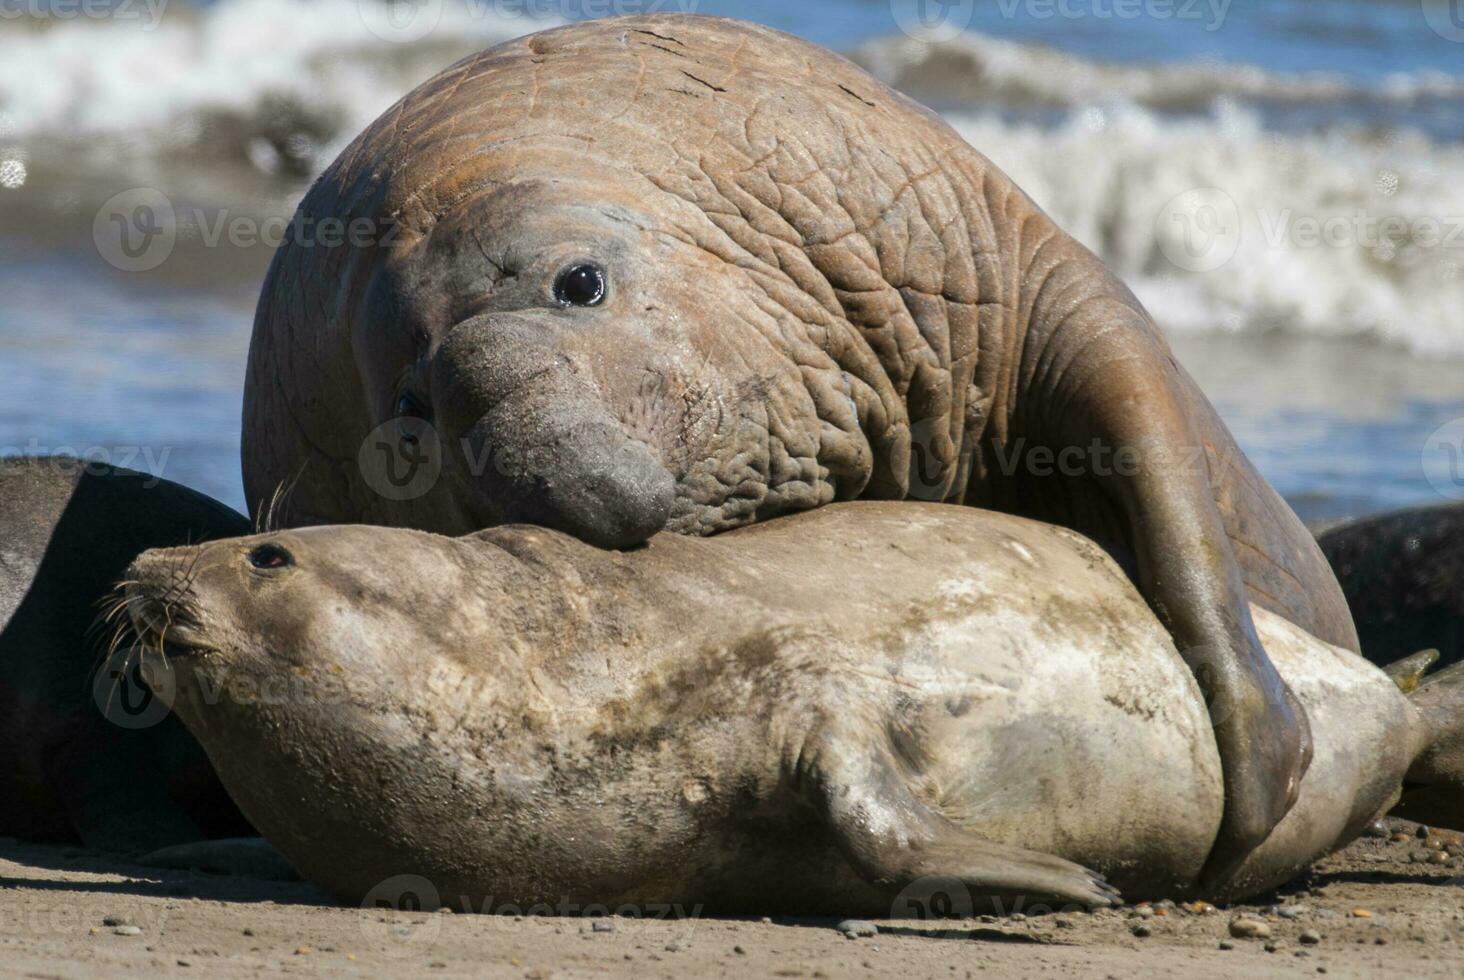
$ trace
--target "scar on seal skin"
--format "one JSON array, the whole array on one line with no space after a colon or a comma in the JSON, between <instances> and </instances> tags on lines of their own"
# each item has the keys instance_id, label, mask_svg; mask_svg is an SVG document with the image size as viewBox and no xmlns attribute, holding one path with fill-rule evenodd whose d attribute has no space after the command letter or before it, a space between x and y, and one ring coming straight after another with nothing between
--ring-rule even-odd
<instances>
[{"instance_id":1,"label":"scar on seal skin","mask_svg":"<svg viewBox=\"0 0 1464 980\"><path fill-rule=\"evenodd\" d=\"M1310 534L1245 457L1129 289L938 117L829 51L764 27L711 17L656 15L590 21L516 40L462 60L405 96L340 154L299 206L301 218L383 230L369 246L327 249L288 242L276 254L257 312L245 397L244 474L253 501L299 473L291 523L380 523L458 535L508 521L543 524L605 547L635 546L663 528L700 536L852 498L934 500L1017 513L1082 531L1122 560L1212 701L1228 801L1206 877L1223 882L1290 808L1312 752L1306 719L1257 638L1254 604L1340 647L1358 649L1344 597ZM433 464L435 479L401 493L372 454L397 441ZM409 440L371 435L408 427Z\"/></svg>"},{"instance_id":2,"label":"scar on seal skin","mask_svg":"<svg viewBox=\"0 0 1464 980\"><path fill-rule=\"evenodd\" d=\"M1256 606L1259 636L1310 716L1317 749L1292 811L1221 890L1200 879L1223 815L1224 777L1203 696L1168 634L1118 565L1092 542L1068 530L1002 514L927 504L859 502L825 507L705 539L664 533L636 552L603 551L551 529L509 525L458 538L367 526L317 527L142 555L130 572L137 626L181 620L144 671L177 686L177 708L246 814L305 877L350 903L393 874L423 875L449 905L676 904L722 913L887 914L904 898L939 885L964 897L952 911L1013 911L1039 903L1094 905L1160 895L1237 898L1273 887L1353 837L1404 795L1416 818L1459 827L1464 810L1464 674L1444 674L1407 697L1383 672Z\"/></svg>"}]
</instances>

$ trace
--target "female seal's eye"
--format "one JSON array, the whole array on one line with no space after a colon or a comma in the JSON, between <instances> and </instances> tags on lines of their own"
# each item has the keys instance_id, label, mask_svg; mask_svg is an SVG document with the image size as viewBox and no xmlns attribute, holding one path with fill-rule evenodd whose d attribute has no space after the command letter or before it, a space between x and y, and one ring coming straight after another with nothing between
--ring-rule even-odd
<instances>
[{"instance_id":1,"label":"female seal's eye","mask_svg":"<svg viewBox=\"0 0 1464 980\"><path fill-rule=\"evenodd\" d=\"M247 559L252 566L257 569L268 570L277 569L294 566L294 559L290 552L284 548L273 544L265 544L252 549L248 554Z\"/></svg>"},{"instance_id":2,"label":"female seal's eye","mask_svg":"<svg viewBox=\"0 0 1464 980\"><path fill-rule=\"evenodd\" d=\"M598 305L603 300L606 290L606 280L604 271L597 263L581 262L568 267L559 274L554 284L553 291L556 302L566 306L581 306L586 307Z\"/></svg>"}]
</instances>

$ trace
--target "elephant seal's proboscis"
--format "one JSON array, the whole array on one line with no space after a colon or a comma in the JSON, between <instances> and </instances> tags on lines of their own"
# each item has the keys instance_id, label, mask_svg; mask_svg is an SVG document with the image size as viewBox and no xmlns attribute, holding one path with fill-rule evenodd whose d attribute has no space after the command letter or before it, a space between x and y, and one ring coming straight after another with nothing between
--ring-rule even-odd
<instances>
[{"instance_id":1,"label":"elephant seal's proboscis","mask_svg":"<svg viewBox=\"0 0 1464 980\"><path fill-rule=\"evenodd\" d=\"M1111 558L1077 533L1008 516L936 505L847 503L705 539L662 534L634 553L605 552L551 530L513 525L454 540L408 530L326 526L144 555L131 570L134 620L156 650L147 676L170 676L180 714L249 818L308 879L351 902L391 875L420 875L451 905L676 904L719 912L879 914L928 881L959 882L978 911L1025 901L1103 905L1116 897L1091 867L1130 897L1192 894L1222 818L1223 781L1203 697L1167 633ZM1259 609L1261 639L1309 714L1317 751L1292 812L1231 880L1227 896L1248 895L1286 880L1394 806L1406 777L1416 814L1446 826L1464 814L1459 675L1444 675L1406 698L1383 672Z\"/></svg>"}]
</instances>

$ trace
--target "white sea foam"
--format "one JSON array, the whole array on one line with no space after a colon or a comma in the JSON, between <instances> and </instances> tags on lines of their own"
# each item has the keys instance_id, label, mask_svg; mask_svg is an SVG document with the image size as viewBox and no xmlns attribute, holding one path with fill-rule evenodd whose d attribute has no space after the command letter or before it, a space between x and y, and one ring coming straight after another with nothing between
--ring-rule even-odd
<instances>
[{"instance_id":1,"label":"white sea foam","mask_svg":"<svg viewBox=\"0 0 1464 980\"><path fill-rule=\"evenodd\" d=\"M945 104L968 102L1057 107L1080 105L1096 97L1127 100L1157 108L1173 110L1203 108L1219 97L1286 103L1346 101L1406 102L1426 97L1464 98L1464 80L1438 71L1399 72L1388 77L1378 87L1362 87L1337 73L1319 72L1280 74L1251 65L1208 62L1135 64L1093 61L1042 45L1012 41L969 32L951 41L928 43L898 35L869 42L853 53L856 60L888 83L921 97Z\"/></svg>"},{"instance_id":2,"label":"white sea foam","mask_svg":"<svg viewBox=\"0 0 1464 980\"><path fill-rule=\"evenodd\" d=\"M1464 150L1400 128L1331 122L1287 131L1264 128L1258 104L1383 105L1425 98L1464 99L1464 80L1437 73L1400 74L1373 88L1330 74L1279 74L1254 67L1212 64L1128 65L1092 61L1043 47L969 34L946 44L920 45L903 38L871 42L858 56L879 75L929 98L937 90L958 131L1005 169L1062 225L1109 261L1169 331L1276 330L1306 335L1375 337L1416 351L1464 354ZM496 11L488 0L423 0L436 29L409 43L390 42L355 0L228 0L203 9L171 5L154 28L126 20L79 22L37 30L4 23L0 60L0 184L24 184L30 144L52 139L91 144L79 166L111 168L125 155L176 159L194 149L224 149L261 171L305 178L322 168L345 142L413 85L464 54L550 23ZM1194 258L1184 235L1218 235L1218 249Z\"/></svg>"},{"instance_id":3,"label":"white sea foam","mask_svg":"<svg viewBox=\"0 0 1464 980\"><path fill-rule=\"evenodd\" d=\"M417 39L414 30L382 19L387 9L377 0L230 0L201 9L171 3L153 24L138 3L138 17L72 21L37 29L6 20L0 47L0 115L10 136L126 135L133 144L186 143L204 115L221 114L247 122L285 102L300 106L326 131L322 157L378 115L411 86L469 52L555 23L497 10L486 0L428 0L419 6L422 25L433 29Z\"/></svg>"},{"instance_id":4,"label":"white sea foam","mask_svg":"<svg viewBox=\"0 0 1464 980\"><path fill-rule=\"evenodd\" d=\"M1098 253L1127 281L1165 329L1178 331L1277 330L1309 335L1371 337L1425 352L1464 354L1464 148L1403 133L1381 137L1336 129L1320 134L1280 134L1264 131L1253 111L1231 106L1208 118L1178 120L1130 105L1077 110L1056 128L1010 123L992 115L955 117L952 121L964 137L999 165L1065 228Z\"/></svg>"}]
</instances>

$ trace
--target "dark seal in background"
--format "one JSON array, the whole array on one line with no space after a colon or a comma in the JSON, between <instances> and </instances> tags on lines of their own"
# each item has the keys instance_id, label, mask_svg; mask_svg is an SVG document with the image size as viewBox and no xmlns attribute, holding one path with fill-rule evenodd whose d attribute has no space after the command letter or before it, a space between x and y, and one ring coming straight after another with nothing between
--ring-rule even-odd
<instances>
[{"instance_id":1,"label":"dark seal in background","mask_svg":"<svg viewBox=\"0 0 1464 980\"><path fill-rule=\"evenodd\" d=\"M144 549L242 535L251 530L247 519L212 499L158 477L82 460L56 457L0 459L0 663L5 679L0 691L0 834L47 842L77 842L103 850L144 851L200 839L253 833L219 783L202 749L130 670L113 677L118 659L103 664L108 631L99 628L100 608L130 563Z\"/></svg>"}]
</instances>

